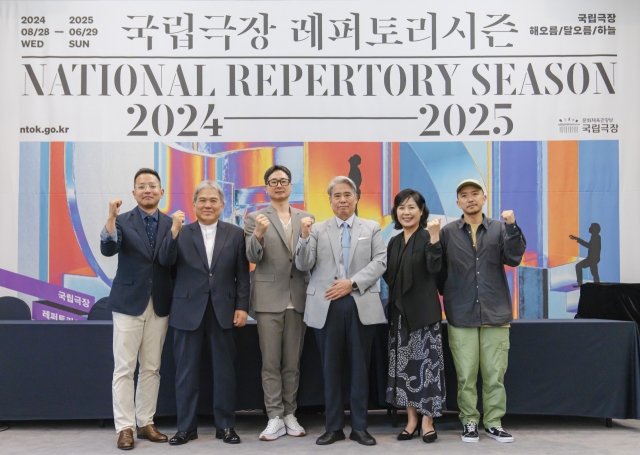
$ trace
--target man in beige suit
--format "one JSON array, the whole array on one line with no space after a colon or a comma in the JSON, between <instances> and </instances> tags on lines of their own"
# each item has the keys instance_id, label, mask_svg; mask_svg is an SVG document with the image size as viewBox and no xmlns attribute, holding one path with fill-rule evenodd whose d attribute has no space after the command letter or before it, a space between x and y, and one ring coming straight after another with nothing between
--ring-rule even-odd
<instances>
[{"instance_id":1,"label":"man in beige suit","mask_svg":"<svg viewBox=\"0 0 640 455\"><path fill-rule=\"evenodd\" d=\"M294 414L297 406L296 399L299 382L299 367L306 326L303 320L307 285L310 277L309 272L301 272L295 267L294 258L295 246L300 235L301 219L312 215L289 206L289 197L292 191L291 172L283 165L274 165L267 170L264 176L266 190L271 202L269 206L248 215L245 221L246 254L249 261L256 264L255 272L251 287L250 305L256 316L260 347L263 359L262 376L265 404L269 420L267 427L259 436L260 440L270 441L286 434L293 436L305 436L305 429L298 423Z\"/></svg>"}]
</instances>

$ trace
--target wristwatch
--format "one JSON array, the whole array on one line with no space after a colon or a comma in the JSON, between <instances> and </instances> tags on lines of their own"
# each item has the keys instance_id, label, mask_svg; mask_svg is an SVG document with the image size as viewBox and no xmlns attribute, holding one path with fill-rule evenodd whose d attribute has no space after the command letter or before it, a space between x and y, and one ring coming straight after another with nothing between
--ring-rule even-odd
<instances>
[{"instance_id":1,"label":"wristwatch","mask_svg":"<svg viewBox=\"0 0 640 455\"><path fill-rule=\"evenodd\" d=\"M353 290L358 290L358 286L356 282L353 280L351 280L351 286Z\"/></svg>"}]
</instances>

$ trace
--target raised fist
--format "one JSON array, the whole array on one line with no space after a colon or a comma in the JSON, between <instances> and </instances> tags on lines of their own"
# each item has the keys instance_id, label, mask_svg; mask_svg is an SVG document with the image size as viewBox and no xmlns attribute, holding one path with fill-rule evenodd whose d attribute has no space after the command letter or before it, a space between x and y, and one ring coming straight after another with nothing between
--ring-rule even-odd
<instances>
[{"instance_id":1,"label":"raised fist","mask_svg":"<svg viewBox=\"0 0 640 455\"><path fill-rule=\"evenodd\" d=\"M116 218L119 213L120 208L122 204L122 200L120 199L114 199L110 201L109 202L109 218Z\"/></svg>"},{"instance_id":2,"label":"raised fist","mask_svg":"<svg viewBox=\"0 0 640 455\"><path fill-rule=\"evenodd\" d=\"M314 219L310 217L305 217L301 219L301 237L306 239L307 237L308 239L311 229L311 228L314 222Z\"/></svg>"},{"instance_id":3,"label":"raised fist","mask_svg":"<svg viewBox=\"0 0 640 455\"><path fill-rule=\"evenodd\" d=\"M431 240L432 244L439 240L439 236L441 224L441 220L440 218L427 222L427 229L430 235Z\"/></svg>"},{"instance_id":4,"label":"raised fist","mask_svg":"<svg viewBox=\"0 0 640 455\"><path fill-rule=\"evenodd\" d=\"M185 221L185 213L180 210L178 210L172 214L172 225L171 229L173 238L175 238L181 229Z\"/></svg>"},{"instance_id":5,"label":"raised fist","mask_svg":"<svg viewBox=\"0 0 640 455\"><path fill-rule=\"evenodd\" d=\"M258 214L255 220L256 224L254 234L258 239L261 239L267 230L271 223L267 217L262 214Z\"/></svg>"},{"instance_id":6,"label":"raised fist","mask_svg":"<svg viewBox=\"0 0 640 455\"><path fill-rule=\"evenodd\" d=\"M508 224L514 224L515 222L515 216L513 211L511 210L506 210L502 212L501 216L505 221Z\"/></svg>"}]
</instances>

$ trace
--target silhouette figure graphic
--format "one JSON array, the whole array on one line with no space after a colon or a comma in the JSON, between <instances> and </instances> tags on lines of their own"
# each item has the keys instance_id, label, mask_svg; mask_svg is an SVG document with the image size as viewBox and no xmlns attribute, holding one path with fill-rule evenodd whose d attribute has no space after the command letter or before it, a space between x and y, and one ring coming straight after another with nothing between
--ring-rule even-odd
<instances>
[{"instance_id":1,"label":"silhouette figure graphic","mask_svg":"<svg viewBox=\"0 0 640 455\"><path fill-rule=\"evenodd\" d=\"M575 241L589 250L586 258L576 264L576 270L577 284L573 287L579 287L583 281L583 269L589 268L593 277L594 282L600 282L598 270L598 263L600 262L601 246L601 238L600 234L601 228L598 223L592 223L589 228L589 233L592 235L589 242L570 234L569 238Z\"/></svg>"},{"instance_id":2,"label":"silhouette figure graphic","mask_svg":"<svg viewBox=\"0 0 640 455\"><path fill-rule=\"evenodd\" d=\"M361 193L360 187L362 182L362 175L360 170L358 167L361 163L361 157L357 154L356 154L349 158L350 168L348 176L356 185L356 192L359 203ZM355 216L358 216L358 208L356 204Z\"/></svg>"}]
</instances>

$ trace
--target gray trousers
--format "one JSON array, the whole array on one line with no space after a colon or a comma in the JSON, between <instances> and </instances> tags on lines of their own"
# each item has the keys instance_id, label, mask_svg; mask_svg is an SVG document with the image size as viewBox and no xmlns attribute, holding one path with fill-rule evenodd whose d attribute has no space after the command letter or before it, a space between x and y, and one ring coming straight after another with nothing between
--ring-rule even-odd
<instances>
[{"instance_id":1,"label":"gray trousers","mask_svg":"<svg viewBox=\"0 0 640 455\"><path fill-rule=\"evenodd\" d=\"M295 413L297 407L296 398L299 384L300 368L300 358L303 348L306 325L303 321L303 314L299 313L292 308L279 313L256 312L256 316L260 347L262 355L262 382L264 393L264 399L267 415L271 419Z\"/></svg>"}]
</instances>

